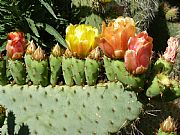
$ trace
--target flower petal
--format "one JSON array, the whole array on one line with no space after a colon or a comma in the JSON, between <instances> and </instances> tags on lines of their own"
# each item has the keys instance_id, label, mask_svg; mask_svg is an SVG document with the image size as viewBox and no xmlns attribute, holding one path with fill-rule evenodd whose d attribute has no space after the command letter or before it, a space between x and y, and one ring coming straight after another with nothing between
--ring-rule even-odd
<instances>
[{"instance_id":1,"label":"flower petal","mask_svg":"<svg viewBox=\"0 0 180 135\"><path fill-rule=\"evenodd\" d=\"M136 70L137 66L137 62L136 59L137 61L136 56L136 52L133 50L127 50L124 57L126 69L130 72L132 73L132 72Z\"/></svg>"},{"instance_id":2,"label":"flower petal","mask_svg":"<svg viewBox=\"0 0 180 135\"><path fill-rule=\"evenodd\" d=\"M138 67L142 66L146 68L147 68L150 62L152 54L152 43L147 43L147 44L140 47L137 53L137 61Z\"/></svg>"}]
</instances>

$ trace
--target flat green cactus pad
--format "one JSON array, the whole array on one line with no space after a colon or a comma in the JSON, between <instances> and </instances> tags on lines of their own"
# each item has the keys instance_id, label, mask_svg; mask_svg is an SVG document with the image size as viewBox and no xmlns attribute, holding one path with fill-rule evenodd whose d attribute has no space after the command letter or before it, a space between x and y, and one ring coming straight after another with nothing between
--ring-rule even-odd
<instances>
[{"instance_id":1,"label":"flat green cactus pad","mask_svg":"<svg viewBox=\"0 0 180 135\"><path fill-rule=\"evenodd\" d=\"M120 82L116 83L113 82L111 83L98 84L97 86L71 86L73 87L65 86L58 86L54 87L50 86L46 87L36 86L28 86L26 85L22 86L14 85L15 86L8 85L4 86L0 86L0 104L4 105L7 109L7 111L13 111L16 117L16 133L21 123L27 124L29 128L32 135L49 135L47 134L55 135L59 134L60 135L107 135L110 133L116 132L130 122L138 117L140 113L142 108L142 104L138 101L135 93L131 91L125 91L123 86ZM2 129L2 134L7 133L7 125L5 124Z\"/></svg>"}]
</instances>

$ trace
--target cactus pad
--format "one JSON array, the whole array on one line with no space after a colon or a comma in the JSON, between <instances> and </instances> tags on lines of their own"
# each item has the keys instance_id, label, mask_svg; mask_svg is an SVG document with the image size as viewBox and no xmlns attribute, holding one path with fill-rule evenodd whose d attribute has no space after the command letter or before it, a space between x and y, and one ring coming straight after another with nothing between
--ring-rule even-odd
<instances>
[{"instance_id":1,"label":"cactus pad","mask_svg":"<svg viewBox=\"0 0 180 135\"><path fill-rule=\"evenodd\" d=\"M135 92L125 91L123 85L120 83L112 83L99 84L96 86L71 86L73 87L65 86L56 86L52 88L52 86L45 87L37 86L29 86L25 85L23 86L13 85L15 86L8 85L4 86L0 86L0 104L5 105L9 112L11 110L15 113L17 126L23 123L28 125L30 130L31 134L45 135L46 134L57 134L57 133L65 135L76 134L86 134L107 135L110 133L116 132L127 124L138 117L140 113L142 108L142 104L138 101ZM6 129L8 128L4 124L3 128L2 133L7 133Z\"/></svg>"},{"instance_id":2,"label":"cactus pad","mask_svg":"<svg viewBox=\"0 0 180 135\"><path fill-rule=\"evenodd\" d=\"M26 71L24 62L21 60L8 60L9 64L10 71L12 76L13 76L14 81L18 84L22 85L26 83Z\"/></svg>"}]
</instances>

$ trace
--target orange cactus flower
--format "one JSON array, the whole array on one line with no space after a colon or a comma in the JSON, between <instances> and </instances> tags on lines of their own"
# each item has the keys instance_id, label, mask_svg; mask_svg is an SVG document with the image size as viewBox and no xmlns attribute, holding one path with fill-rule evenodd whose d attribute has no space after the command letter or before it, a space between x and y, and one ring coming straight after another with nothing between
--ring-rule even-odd
<instances>
[{"instance_id":1,"label":"orange cactus flower","mask_svg":"<svg viewBox=\"0 0 180 135\"><path fill-rule=\"evenodd\" d=\"M20 32L10 32L7 37L8 41L7 42L6 48L7 52L7 56L12 59L21 59L23 57L25 50L25 49L27 42L24 36L24 33Z\"/></svg>"},{"instance_id":2,"label":"orange cactus flower","mask_svg":"<svg viewBox=\"0 0 180 135\"><path fill-rule=\"evenodd\" d=\"M129 41L128 45L128 49L125 54L125 57L124 55L126 69L130 72L134 74L140 74L144 73L147 69L149 65L151 59L152 53L153 44L152 43L153 39L152 38L148 36L147 32L143 31L145 32L142 32L138 35L130 38Z\"/></svg>"},{"instance_id":3,"label":"orange cactus flower","mask_svg":"<svg viewBox=\"0 0 180 135\"><path fill-rule=\"evenodd\" d=\"M118 18L110 22L106 28L106 25L103 21L102 26L102 32L100 36L97 41L98 44L103 51L105 55L111 58L115 59L119 59L124 58L125 51L128 49L128 41L130 37L135 35L136 30L135 23L133 19L128 17L124 18L125 17L118 17Z\"/></svg>"},{"instance_id":4,"label":"orange cactus flower","mask_svg":"<svg viewBox=\"0 0 180 135\"><path fill-rule=\"evenodd\" d=\"M178 47L180 44L180 39L174 37L170 37L167 42L168 43L168 47L166 49L166 51L165 51L163 56L162 56L165 60L169 62L174 63L175 61L176 56Z\"/></svg>"}]
</instances>

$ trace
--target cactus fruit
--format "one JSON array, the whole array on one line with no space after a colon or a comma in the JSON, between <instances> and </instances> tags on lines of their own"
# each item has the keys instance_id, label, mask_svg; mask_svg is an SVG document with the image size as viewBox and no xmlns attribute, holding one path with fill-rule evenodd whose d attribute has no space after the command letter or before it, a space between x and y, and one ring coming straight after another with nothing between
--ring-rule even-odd
<instances>
[{"instance_id":1,"label":"cactus fruit","mask_svg":"<svg viewBox=\"0 0 180 135\"><path fill-rule=\"evenodd\" d=\"M73 75L71 70L72 64L72 59L71 58L67 58L63 57L62 62L62 68L64 80L66 85L70 86L74 85Z\"/></svg>"},{"instance_id":2,"label":"cactus fruit","mask_svg":"<svg viewBox=\"0 0 180 135\"><path fill-rule=\"evenodd\" d=\"M176 129L176 125L173 118L172 119L170 115L165 121L160 124L160 127L158 131L157 135L177 135Z\"/></svg>"},{"instance_id":3,"label":"cactus fruit","mask_svg":"<svg viewBox=\"0 0 180 135\"><path fill-rule=\"evenodd\" d=\"M2 104L9 108L7 111L10 109L15 113L17 126L23 123L29 126L30 132L32 134L44 135L47 134L55 134L59 133L64 135L77 134L88 134L107 135L116 132L127 124L138 117L140 113L142 108L142 104L138 101L135 93L131 91L125 91L123 85L119 82L115 83L113 82L111 83L97 84L97 86L89 86L85 85L84 87L80 86L57 86L53 87L49 86L45 87L31 85L33 86L23 85L24 86L12 85L0 86L0 104ZM7 133L5 124L2 129L2 134Z\"/></svg>"},{"instance_id":4,"label":"cactus fruit","mask_svg":"<svg viewBox=\"0 0 180 135\"><path fill-rule=\"evenodd\" d=\"M25 63L26 67L27 75L27 81L29 81L31 77L32 78L34 77L30 75L32 75L31 60L32 62L31 57L31 56L34 52L36 49L36 47L33 41L32 41L28 43L26 51L24 58Z\"/></svg>"},{"instance_id":5,"label":"cactus fruit","mask_svg":"<svg viewBox=\"0 0 180 135\"><path fill-rule=\"evenodd\" d=\"M54 86L56 85L59 78L62 72L62 52L63 54L62 50L58 44L56 44L53 49L51 55L49 57L50 69L51 73L50 78L50 83Z\"/></svg>"},{"instance_id":6,"label":"cactus fruit","mask_svg":"<svg viewBox=\"0 0 180 135\"><path fill-rule=\"evenodd\" d=\"M101 57L100 51L98 46L97 48L96 48L93 50L91 52L87 58L86 57L85 64L85 73L86 81L88 85L96 85L97 83L97 81L99 73L99 69L101 65L100 62L100 55Z\"/></svg>"},{"instance_id":7,"label":"cactus fruit","mask_svg":"<svg viewBox=\"0 0 180 135\"><path fill-rule=\"evenodd\" d=\"M83 60L72 57L71 60L72 63L71 68L72 73L74 81L76 85L84 85L85 79L85 74L84 70L85 64L85 60Z\"/></svg>"},{"instance_id":8,"label":"cactus fruit","mask_svg":"<svg viewBox=\"0 0 180 135\"><path fill-rule=\"evenodd\" d=\"M24 62L22 58L23 58L27 42L24 36L24 33L20 32L10 32L8 35L7 39L8 39L6 47L7 53L7 55L9 59L8 61L11 74L16 83L21 85L26 83L26 71Z\"/></svg>"},{"instance_id":9,"label":"cactus fruit","mask_svg":"<svg viewBox=\"0 0 180 135\"><path fill-rule=\"evenodd\" d=\"M23 60L8 60L10 70L11 74L12 75L14 80L17 84L22 85L26 83L26 72L25 65Z\"/></svg>"},{"instance_id":10,"label":"cactus fruit","mask_svg":"<svg viewBox=\"0 0 180 135\"><path fill-rule=\"evenodd\" d=\"M43 50L39 47L34 51L33 55L32 53L31 63L30 61L31 65L31 72L28 73L32 73L29 76L34 85L38 85L47 86L49 84L48 71L48 61L45 55Z\"/></svg>"},{"instance_id":11,"label":"cactus fruit","mask_svg":"<svg viewBox=\"0 0 180 135\"><path fill-rule=\"evenodd\" d=\"M124 62L119 60L111 60L109 57L108 59L105 55L104 59L104 63L106 74L107 77L109 81L115 81L117 80L124 84L134 88L139 88L139 87L143 88L144 82L143 83L143 78L138 76L134 76L132 75L126 70Z\"/></svg>"}]
</instances>

